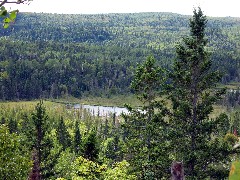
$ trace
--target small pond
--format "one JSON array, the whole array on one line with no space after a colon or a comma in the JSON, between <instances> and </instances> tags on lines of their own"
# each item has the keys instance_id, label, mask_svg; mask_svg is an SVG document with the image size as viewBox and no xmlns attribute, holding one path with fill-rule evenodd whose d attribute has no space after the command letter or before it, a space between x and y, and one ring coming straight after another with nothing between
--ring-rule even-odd
<instances>
[{"instance_id":1,"label":"small pond","mask_svg":"<svg viewBox=\"0 0 240 180\"><path fill-rule=\"evenodd\" d=\"M74 107L74 109L85 109L91 113L92 115L99 116L97 115L102 116L108 116L115 113L116 116L120 116L123 113L127 114L130 112L125 108L116 107L102 106L85 105L79 104L75 104Z\"/></svg>"}]
</instances>

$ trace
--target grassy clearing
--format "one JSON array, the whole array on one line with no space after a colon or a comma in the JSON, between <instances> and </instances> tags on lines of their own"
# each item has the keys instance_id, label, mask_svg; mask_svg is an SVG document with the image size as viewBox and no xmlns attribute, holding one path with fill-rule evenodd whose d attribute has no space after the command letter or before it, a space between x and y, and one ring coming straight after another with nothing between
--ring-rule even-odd
<instances>
[{"instance_id":1,"label":"grassy clearing","mask_svg":"<svg viewBox=\"0 0 240 180\"><path fill-rule=\"evenodd\" d=\"M24 110L26 112L33 112L35 110L35 106L41 101L39 100L36 100L32 101L26 101L8 102L0 102L0 106L1 110L10 110L8 109L17 110ZM47 113L56 114L62 114L63 111L65 107L64 105L59 103L48 101L43 101L44 105L46 108Z\"/></svg>"}]
</instances>

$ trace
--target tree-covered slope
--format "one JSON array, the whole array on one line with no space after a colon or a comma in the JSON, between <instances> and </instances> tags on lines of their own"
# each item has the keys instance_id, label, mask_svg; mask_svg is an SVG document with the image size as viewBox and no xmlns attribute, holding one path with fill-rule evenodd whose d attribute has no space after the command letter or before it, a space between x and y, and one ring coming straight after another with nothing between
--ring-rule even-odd
<instances>
[{"instance_id":1,"label":"tree-covered slope","mask_svg":"<svg viewBox=\"0 0 240 180\"><path fill-rule=\"evenodd\" d=\"M0 79L1 86L0 95L0 99L9 99L20 98L57 97L64 93L68 93L77 96L87 92L98 94L104 92L109 94L114 93L125 93L129 92L129 85L136 65L146 59L147 55L154 55L158 63L168 68L175 57L175 44L184 36L189 34L188 25L190 16L186 16L170 13L152 13L118 14L77 15L22 13L18 15L16 22L7 29L1 29L0 34L1 39L0 70L1 74ZM213 68L223 70L225 75L221 82L225 83L231 81L239 81L240 41L239 33L240 31L240 18L227 18L208 18L208 22L206 31L206 35L209 40L209 49L212 53L213 63Z\"/></svg>"}]
</instances>

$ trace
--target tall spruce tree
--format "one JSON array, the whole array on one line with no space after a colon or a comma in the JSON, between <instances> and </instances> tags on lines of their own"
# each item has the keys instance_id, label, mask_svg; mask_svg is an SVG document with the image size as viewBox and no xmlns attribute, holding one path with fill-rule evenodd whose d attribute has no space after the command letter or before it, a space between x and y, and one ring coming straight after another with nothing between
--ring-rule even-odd
<instances>
[{"instance_id":1,"label":"tall spruce tree","mask_svg":"<svg viewBox=\"0 0 240 180\"><path fill-rule=\"evenodd\" d=\"M228 159L229 152L228 150L218 133L220 126L218 125L228 120L225 116L220 116L219 118L213 119L209 117L213 110L213 105L221 98L224 93L224 90L217 90L214 88L221 78L220 72L211 70L212 61L210 59L210 53L208 52L206 47L208 42L205 36L205 31L207 20L201 9L199 7L198 10L194 9L192 19L190 19L190 25L191 31L189 36L183 38L183 41L176 46L177 57L174 63L172 72L170 76L172 87L170 91L170 98L172 102L173 113L170 119L170 134L173 149L176 156L176 160L183 160L185 171L188 179L204 179L208 177L221 179L227 176L227 172L223 165Z\"/></svg>"}]
</instances>

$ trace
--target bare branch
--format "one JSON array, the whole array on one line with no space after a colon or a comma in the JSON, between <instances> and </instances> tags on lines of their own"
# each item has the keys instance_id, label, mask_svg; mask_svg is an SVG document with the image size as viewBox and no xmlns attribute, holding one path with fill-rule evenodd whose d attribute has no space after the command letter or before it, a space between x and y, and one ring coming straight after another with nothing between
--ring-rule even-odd
<instances>
[{"instance_id":1,"label":"bare branch","mask_svg":"<svg viewBox=\"0 0 240 180\"><path fill-rule=\"evenodd\" d=\"M4 5L5 4L13 3L16 4L20 4L25 2L27 0L17 0L13 1L3 0L4 1L0 1L0 7Z\"/></svg>"},{"instance_id":2,"label":"bare branch","mask_svg":"<svg viewBox=\"0 0 240 180\"><path fill-rule=\"evenodd\" d=\"M8 1L6 0L2 0L4 1L0 1L0 7L1 7Z\"/></svg>"}]
</instances>

